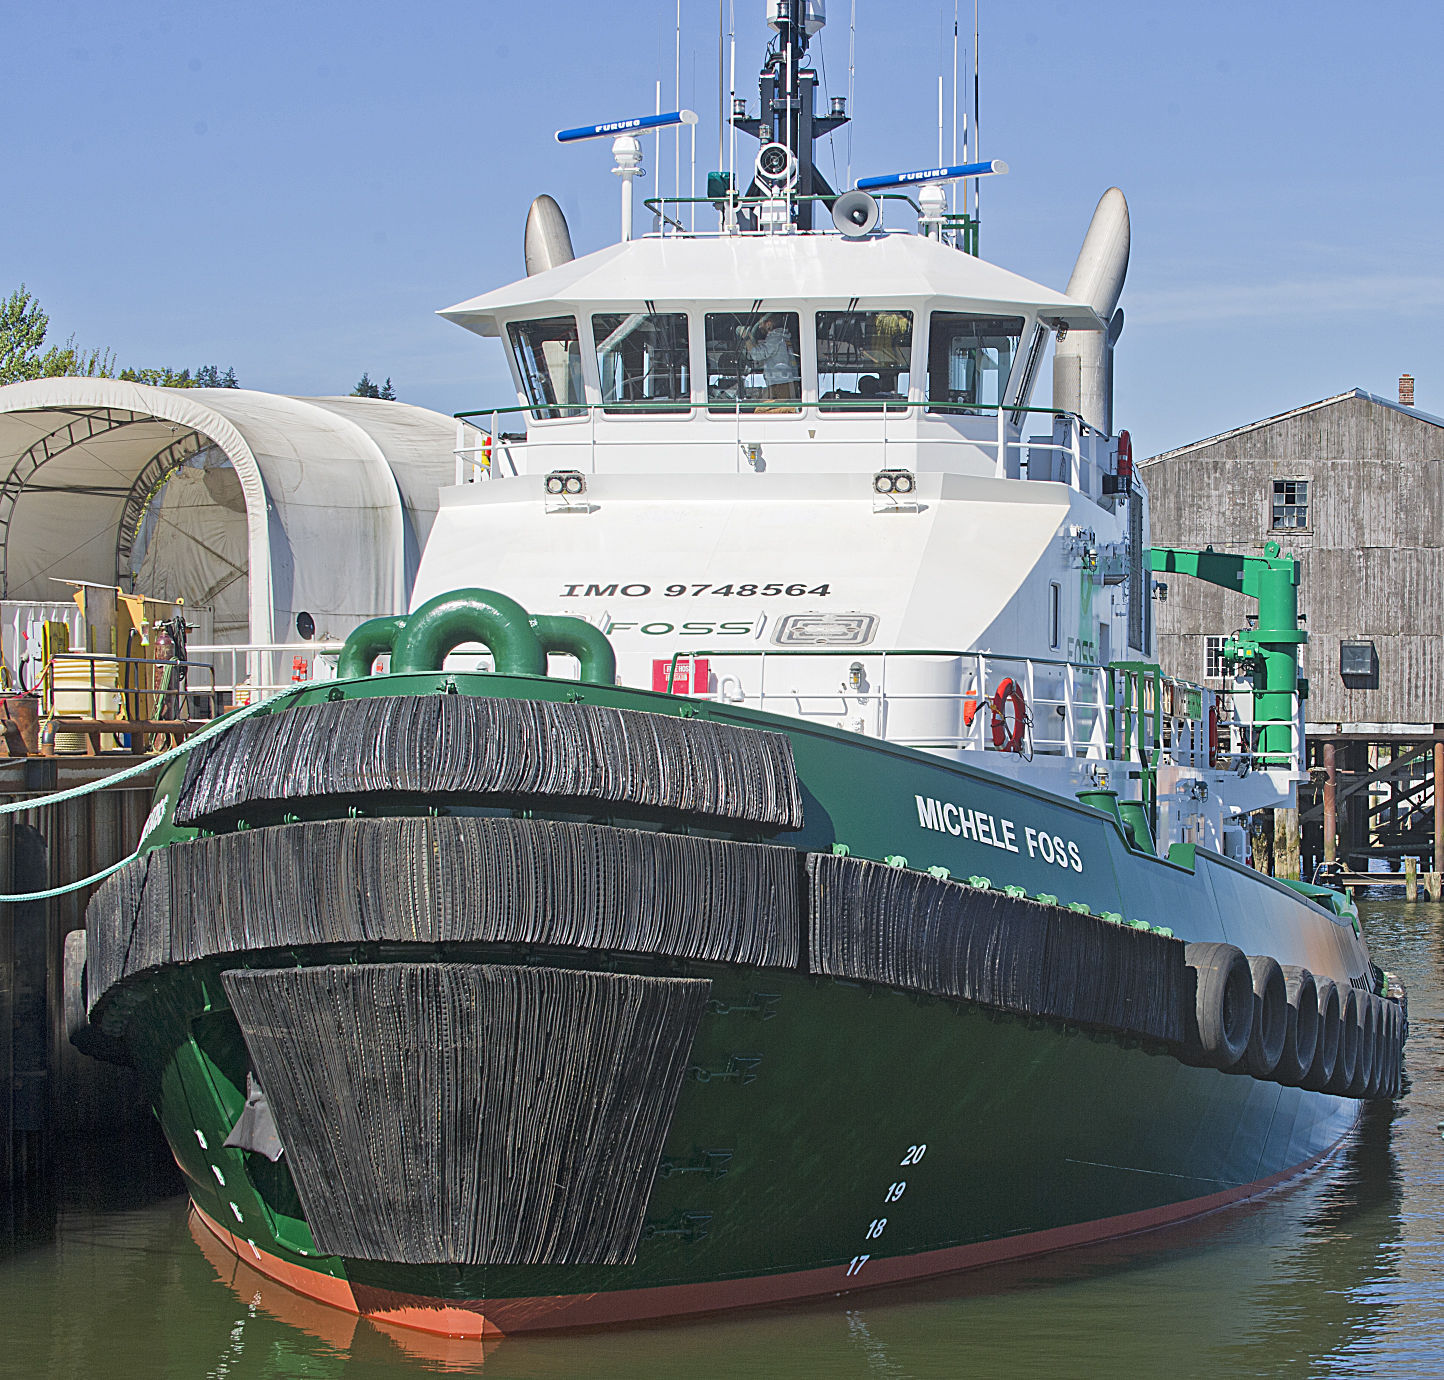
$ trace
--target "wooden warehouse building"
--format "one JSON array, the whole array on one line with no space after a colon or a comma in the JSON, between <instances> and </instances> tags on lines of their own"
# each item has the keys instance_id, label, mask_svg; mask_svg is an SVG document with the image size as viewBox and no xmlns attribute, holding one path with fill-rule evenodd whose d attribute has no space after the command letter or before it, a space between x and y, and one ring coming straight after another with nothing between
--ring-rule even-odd
<instances>
[{"instance_id":1,"label":"wooden warehouse building","mask_svg":"<svg viewBox=\"0 0 1444 1380\"><path fill-rule=\"evenodd\" d=\"M1256 553L1269 538L1301 558L1300 607L1310 639L1304 651L1310 783L1301 787L1298 820L1280 819L1280 831L1298 828L1305 876L1321 861L1338 859L1355 870L1367 870L1368 860L1415 855L1436 872L1444 867L1444 811L1436 807L1435 779L1444 778L1444 645L1439 618L1444 596L1444 421L1413 409L1413 379L1402 377L1398 402L1355 389L1143 461L1155 544ZM1155 595L1158 656L1165 672L1226 691L1223 642L1253 611L1249 600L1201 582L1179 579Z\"/></svg>"}]
</instances>

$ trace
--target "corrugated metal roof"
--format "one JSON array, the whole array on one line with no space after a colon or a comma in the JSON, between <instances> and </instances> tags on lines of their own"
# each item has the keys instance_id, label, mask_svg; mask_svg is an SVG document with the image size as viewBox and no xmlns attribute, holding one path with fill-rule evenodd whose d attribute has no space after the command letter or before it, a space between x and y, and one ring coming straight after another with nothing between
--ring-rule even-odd
<instances>
[{"instance_id":1,"label":"corrugated metal roof","mask_svg":"<svg viewBox=\"0 0 1444 1380\"><path fill-rule=\"evenodd\" d=\"M1140 466L1145 467L1180 456L1189 452L1264 428L1352 398L1360 398L1418 420L1444 428L1444 419L1358 388L1354 389L1274 415L1142 460Z\"/></svg>"}]
</instances>

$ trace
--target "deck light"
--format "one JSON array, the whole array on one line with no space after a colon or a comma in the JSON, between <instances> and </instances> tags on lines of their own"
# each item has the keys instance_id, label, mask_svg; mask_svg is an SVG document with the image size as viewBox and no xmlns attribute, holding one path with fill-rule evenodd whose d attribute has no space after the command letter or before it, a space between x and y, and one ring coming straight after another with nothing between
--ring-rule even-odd
<instances>
[{"instance_id":1,"label":"deck light","mask_svg":"<svg viewBox=\"0 0 1444 1380\"><path fill-rule=\"evenodd\" d=\"M545 479L545 489L548 494L572 496L579 495L585 492L585 478L581 472L573 470L558 470L548 473Z\"/></svg>"},{"instance_id":2,"label":"deck light","mask_svg":"<svg viewBox=\"0 0 1444 1380\"><path fill-rule=\"evenodd\" d=\"M880 495L908 495L914 493L916 485L915 476L905 469L883 469L876 473L873 480L873 491Z\"/></svg>"}]
</instances>

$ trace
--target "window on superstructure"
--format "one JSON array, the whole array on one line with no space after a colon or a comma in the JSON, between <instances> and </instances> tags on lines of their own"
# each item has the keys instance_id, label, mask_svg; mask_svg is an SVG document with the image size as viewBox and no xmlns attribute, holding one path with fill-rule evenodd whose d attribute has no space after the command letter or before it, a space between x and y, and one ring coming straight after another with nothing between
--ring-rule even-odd
<instances>
[{"instance_id":1,"label":"window on superstructure","mask_svg":"<svg viewBox=\"0 0 1444 1380\"><path fill-rule=\"evenodd\" d=\"M1055 582L1050 582L1049 589L1049 630L1050 640L1049 645L1052 650L1060 648L1061 632L1061 585Z\"/></svg>"},{"instance_id":2,"label":"window on superstructure","mask_svg":"<svg viewBox=\"0 0 1444 1380\"><path fill-rule=\"evenodd\" d=\"M592 315L592 326L600 378L602 405L610 412L685 412L690 402L690 374L687 318L685 313L618 312Z\"/></svg>"},{"instance_id":3,"label":"window on superstructure","mask_svg":"<svg viewBox=\"0 0 1444 1380\"><path fill-rule=\"evenodd\" d=\"M1272 486L1272 501L1270 526L1273 530L1306 528L1308 524L1308 482L1303 480L1274 480Z\"/></svg>"},{"instance_id":4,"label":"window on superstructure","mask_svg":"<svg viewBox=\"0 0 1444 1380\"><path fill-rule=\"evenodd\" d=\"M757 311L710 313L705 316L708 408L714 412L790 412L798 409L801 399L801 386L799 316L794 312Z\"/></svg>"},{"instance_id":5,"label":"window on superstructure","mask_svg":"<svg viewBox=\"0 0 1444 1380\"><path fill-rule=\"evenodd\" d=\"M1204 676L1205 680L1221 680L1226 674L1226 666L1224 656L1224 646L1226 639L1222 636L1206 636L1205 641L1205 653Z\"/></svg>"},{"instance_id":6,"label":"window on superstructure","mask_svg":"<svg viewBox=\"0 0 1444 1380\"><path fill-rule=\"evenodd\" d=\"M510 323L508 330L526 395L535 417L543 419L580 415L585 411L585 395L577 324L572 316Z\"/></svg>"},{"instance_id":7,"label":"window on superstructure","mask_svg":"<svg viewBox=\"0 0 1444 1380\"><path fill-rule=\"evenodd\" d=\"M1001 406L1025 324L1022 317L987 317L964 313L935 311L930 317L927 389L928 411L962 413L971 409Z\"/></svg>"},{"instance_id":8,"label":"window on superstructure","mask_svg":"<svg viewBox=\"0 0 1444 1380\"><path fill-rule=\"evenodd\" d=\"M816 335L820 411L863 411L896 410L905 407L909 391L913 314L906 311L819 311L816 315Z\"/></svg>"}]
</instances>

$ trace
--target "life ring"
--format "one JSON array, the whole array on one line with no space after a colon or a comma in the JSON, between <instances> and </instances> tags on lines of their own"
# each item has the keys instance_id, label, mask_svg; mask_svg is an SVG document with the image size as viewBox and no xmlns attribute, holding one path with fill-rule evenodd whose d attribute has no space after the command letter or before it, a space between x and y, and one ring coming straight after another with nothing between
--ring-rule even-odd
<instances>
[{"instance_id":1,"label":"life ring","mask_svg":"<svg viewBox=\"0 0 1444 1380\"><path fill-rule=\"evenodd\" d=\"M1020 688L1012 678L1004 678L991 701L992 717L992 740L995 748L1003 752L1021 753L1028 719L1026 702ZM1014 717L1012 725L1008 725L1006 710L1009 705L1013 707Z\"/></svg>"}]
</instances>

